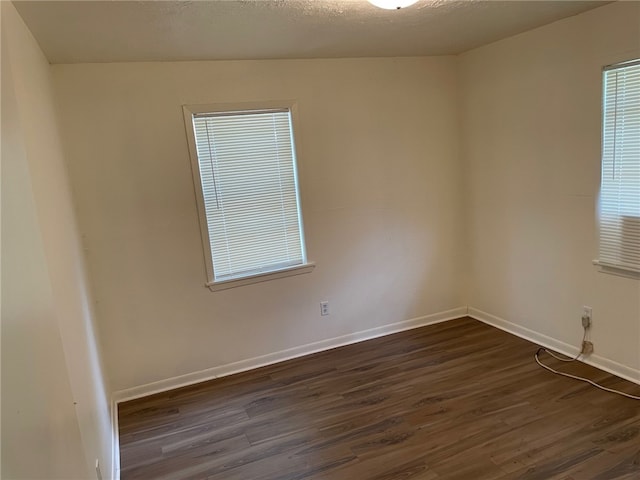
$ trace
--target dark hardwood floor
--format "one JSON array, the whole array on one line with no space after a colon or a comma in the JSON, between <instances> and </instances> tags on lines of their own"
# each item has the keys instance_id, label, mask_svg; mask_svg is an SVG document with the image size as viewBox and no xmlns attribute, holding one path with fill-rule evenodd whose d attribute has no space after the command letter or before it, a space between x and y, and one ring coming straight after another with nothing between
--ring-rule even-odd
<instances>
[{"instance_id":1,"label":"dark hardwood floor","mask_svg":"<svg viewBox=\"0 0 640 480\"><path fill-rule=\"evenodd\" d=\"M569 480L640 479L640 403L547 372L534 363L535 345L466 317L462 319L404 332L121 404L119 414L122 479L296 480L309 479L354 480L393 480L484 479ZM640 387L580 363L566 365L545 356L546 362L638 396Z\"/></svg>"}]
</instances>

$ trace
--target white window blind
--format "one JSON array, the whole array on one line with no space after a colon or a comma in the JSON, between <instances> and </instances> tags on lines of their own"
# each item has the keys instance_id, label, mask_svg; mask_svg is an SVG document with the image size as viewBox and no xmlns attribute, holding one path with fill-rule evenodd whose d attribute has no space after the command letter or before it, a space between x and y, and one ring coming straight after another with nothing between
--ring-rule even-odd
<instances>
[{"instance_id":1,"label":"white window blind","mask_svg":"<svg viewBox=\"0 0 640 480\"><path fill-rule=\"evenodd\" d=\"M640 60L610 67L603 72L604 91L602 164L599 219L600 229L600 242L599 263L604 266L608 266L636 273L640 272Z\"/></svg>"},{"instance_id":2,"label":"white window blind","mask_svg":"<svg viewBox=\"0 0 640 480\"><path fill-rule=\"evenodd\" d=\"M291 114L289 109L200 113L192 115L192 120L209 244L213 266L213 282L219 282L278 271L306 263L302 224L298 194Z\"/></svg>"}]
</instances>

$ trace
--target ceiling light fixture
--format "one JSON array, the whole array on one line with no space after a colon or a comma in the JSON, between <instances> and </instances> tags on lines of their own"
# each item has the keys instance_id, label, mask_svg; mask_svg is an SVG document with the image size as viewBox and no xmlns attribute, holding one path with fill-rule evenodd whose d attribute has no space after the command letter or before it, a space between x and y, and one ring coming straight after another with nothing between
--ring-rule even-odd
<instances>
[{"instance_id":1,"label":"ceiling light fixture","mask_svg":"<svg viewBox=\"0 0 640 480\"><path fill-rule=\"evenodd\" d=\"M417 2L419 0L368 0L368 2L380 8L392 10L398 10L409 6Z\"/></svg>"}]
</instances>

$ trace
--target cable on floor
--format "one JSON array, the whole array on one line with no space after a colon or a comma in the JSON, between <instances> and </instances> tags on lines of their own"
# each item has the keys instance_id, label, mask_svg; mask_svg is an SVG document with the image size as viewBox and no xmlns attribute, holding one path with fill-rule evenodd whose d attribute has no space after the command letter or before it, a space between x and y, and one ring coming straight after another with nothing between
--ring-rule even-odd
<instances>
[{"instance_id":1,"label":"cable on floor","mask_svg":"<svg viewBox=\"0 0 640 480\"><path fill-rule=\"evenodd\" d=\"M534 356L537 364L543 368L555 374L563 376L588 383L595 387L608 392L613 393L635 400L640 400L640 396L633 395L603 386L589 379L556 370L542 363L539 358L539 353L544 352L561 361L566 362L572 362L577 360L582 354L582 350L576 357L563 359L546 349L541 347L537 351ZM586 336L586 327L585 329L585 333L583 337L583 343Z\"/></svg>"},{"instance_id":2,"label":"cable on floor","mask_svg":"<svg viewBox=\"0 0 640 480\"><path fill-rule=\"evenodd\" d=\"M579 359L583 354L583 350L580 351L576 357L572 358L563 358L558 356L551 351L548 350L544 348L540 348L536 354L536 355L542 350L554 358L560 361L567 362L573 362ZM587 327L582 330L584 331L582 340L581 345L584 345L584 343L587 337Z\"/></svg>"}]
</instances>

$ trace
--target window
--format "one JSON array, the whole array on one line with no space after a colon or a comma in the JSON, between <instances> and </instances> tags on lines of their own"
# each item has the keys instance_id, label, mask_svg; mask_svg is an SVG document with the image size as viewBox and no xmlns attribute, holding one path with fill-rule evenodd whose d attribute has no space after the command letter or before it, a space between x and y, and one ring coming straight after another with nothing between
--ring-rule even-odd
<instances>
[{"instance_id":1,"label":"window","mask_svg":"<svg viewBox=\"0 0 640 480\"><path fill-rule=\"evenodd\" d=\"M196 189L209 287L216 290L310 271L314 265L307 263L297 180L295 150L292 123L292 104L278 106L262 104L232 108L225 106L184 106L184 113L191 154L194 180Z\"/></svg>"},{"instance_id":2,"label":"window","mask_svg":"<svg viewBox=\"0 0 640 480\"><path fill-rule=\"evenodd\" d=\"M605 67L603 74L603 110L602 165L599 213L600 240L599 259L596 263L605 271L624 274L640 279L640 60Z\"/></svg>"}]
</instances>

